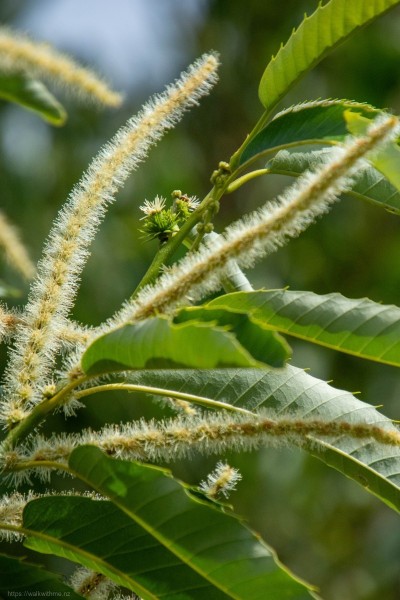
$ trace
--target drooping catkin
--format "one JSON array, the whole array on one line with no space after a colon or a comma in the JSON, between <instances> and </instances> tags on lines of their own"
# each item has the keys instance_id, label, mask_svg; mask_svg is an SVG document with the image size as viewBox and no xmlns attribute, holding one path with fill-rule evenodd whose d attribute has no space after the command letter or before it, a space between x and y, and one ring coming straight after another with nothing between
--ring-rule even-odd
<instances>
[{"instance_id":1,"label":"drooping catkin","mask_svg":"<svg viewBox=\"0 0 400 600\"><path fill-rule=\"evenodd\" d=\"M46 43L32 41L28 37L4 27L0 27L0 70L4 72L25 72L30 76L48 79L66 88L77 95L100 104L111 106L119 106L122 101L122 96L113 90L92 71L79 65L69 57L59 52Z\"/></svg>"},{"instance_id":2,"label":"drooping catkin","mask_svg":"<svg viewBox=\"0 0 400 600\"><path fill-rule=\"evenodd\" d=\"M259 210L228 227L225 233L202 247L197 253L188 255L174 267L161 276L156 284L144 288L133 301L128 302L123 308L109 323L109 329L128 321L143 319L156 314L167 312L186 300L187 296L195 300L219 288L220 282L234 259L242 267L252 266L257 259L276 250L290 238L296 237L322 214L326 213L342 192L350 188L352 183L351 176L356 170L364 169L367 164L363 159L364 156L392 138L398 129L398 119L394 117L386 117L373 123L365 137L352 138L342 147L337 147L330 156L329 162L313 173L309 172L304 175L293 185L274 203L269 203Z\"/></svg>"},{"instance_id":3,"label":"drooping catkin","mask_svg":"<svg viewBox=\"0 0 400 600\"><path fill-rule=\"evenodd\" d=\"M2 211L0 211L0 246L5 253L6 257L11 265L26 279L31 279L35 273L35 267L29 256L29 255L19 236L17 229L11 224Z\"/></svg>"},{"instance_id":4,"label":"drooping catkin","mask_svg":"<svg viewBox=\"0 0 400 600\"><path fill-rule=\"evenodd\" d=\"M0 409L1 421L10 426L24 418L33 405L42 399L37 389L38 384L43 385L59 345L59 330L64 327L65 319L73 304L81 272L88 255L88 248L109 203L130 174L146 156L150 147L156 143L165 131L173 127L180 119L185 111L197 103L200 97L208 93L215 81L218 59L214 54L206 54L197 61L173 84L168 87L164 93L157 95L146 104L138 115L130 119L104 147L93 161L85 175L73 190L68 201L61 210L48 238L41 261L38 266L38 275L33 283L25 313L25 325L20 327L5 375L5 396Z\"/></svg>"},{"instance_id":5,"label":"drooping catkin","mask_svg":"<svg viewBox=\"0 0 400 600\"><path fill-rule=\"evenodd\" d=\"M205 454L218 454L228 451L248 451L263 447L288 446L303 446L321 439L333 440L334 446L337 438L344 436L361 441L371 441L388 446L400 447L400 430L390 423L377 425L364 422L328 421L321 419L300 418L295 416L282 416L261 412L252 416L222 412L222 413L178 418L165 421L143 421L121 425L110 425L97 432L89 430L76 435L64 435L47 438L36 436L29 445L4 453L2 457L2 467L4 472L14 474L16 483L20 472L23 480L24 470L29 469L29 473L35 473L45 479L50 473L50 469L66 463L71 452L78 446L86 444L95 445L110 455L125 459L147 461L167 461L189 456L195 451Z\"/></svg>"}]
</instances>

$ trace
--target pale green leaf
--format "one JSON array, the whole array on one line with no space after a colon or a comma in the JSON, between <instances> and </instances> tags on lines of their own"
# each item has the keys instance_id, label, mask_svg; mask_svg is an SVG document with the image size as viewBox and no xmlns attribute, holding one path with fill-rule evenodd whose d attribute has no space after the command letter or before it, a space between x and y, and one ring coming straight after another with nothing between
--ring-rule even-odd
<instances>
[{"instance_id":1,"label":"pale green leaf","mask_svg":"<svg viewBox=\"0 0 400 600\"><path fill-rule=\"evenodd\" d=\"M400 149L395 141L392 141L383 146L370 160L373 165L400 191ZM369 119L359 114L346 111L344 114L348 129L353 135L365 135L371 123Z\"/></svg>"},{"instance_id":2,"label":"pale green leaf","mask_svg":"<svg viewBox=\"0 0 400 600\"><path fill-rule=\"evenodd\" d=\"M45 120L54 125L60 126L64 124L67 117L65 109L58 101L40 81L31 79L22 73L0 73L0 98L14 102L39 114Z\"/></svg>"},{"instance_id":3,"label":"pale green leaf","mask_svg":"<svg viewBox=\"0 0 400 600\"><path fill-rule=\"evenodd\" d=\"M261 364L239 342L234 335L225 328L215 328L212 323L191 323L175 324L167 317L156 317L134 324L129 324L116 329L96 339L88 348L82 358L82 367L85 373L93 375L112 371L130 369L181 367L192 367L207 368L236 366L247 367L257 366Z\"/></svg>"},{"instance_id":4,"label":"pale green leaf","mask_svg":"<svg viewBox=\"0 0 400 600\"><path fill-rule=\"evenodd\" d=\"M239 292L221 296L205 305L202 310L224 309L236 312L247 314L252 321L268 326L286 334L353 355L383 363L400 366L400 308L392 305L382 305L365 298L353 300L336 293L321 295L306 291L273 290L269 291Z\"/></svg>"},{"instance_id":5,"label":"pale green leaf","mask_svg":"<svg viewBox=\"0 0 400 600\"><path fill-rule=\"evenodd\" d=\"M392 422L372 407L358 399L349 392L337 389L299 369L291 366L287 366L283 369L254 369L200 370L139 372L130 374L130 382L139 384L158 387L201 396L250 410L257 411L263 408L273 409L278 415L342 421L353 423L365 423L393 429ZM334 438L311 438L307 448L309 452L363 486L367 490L380 498L391 507L400 512L400 448L344 436ZM385 398L377 398L377 402L382 402Z\"/></svg>"},{"instance_id":6,"label":"pale green leaf","mask_svg":"<svg viewBox=\"0 0 400 600\"><path fill-rule=\"evenodd\" d=\"M351 189L345 194L352 197L375 204L384 208L389 212L400 215L400 193L382 174L373 167L370 166L352 176L353 183ZM278 153L272 160L267 163L268 173L286 175L296 177L300 176L304 171L309 170L315 171L323 164L327 162L332 152L330 148L309 152L300 152L290 153L284 150Z\"/></svg>"},{"instance_id":7,"label":"pale green leaf","mask_svg":"<svg viewBox=\"0 0 400 600\"><path fill-rule=\"evenodd\" d=\"M259 86L259 96L262 103L267 109L271 109L305 73L311 69L335 47L342 42L356 30L372 21L377 17L399 4L399 0L331 0L323 6L321 4L311 16L304 19L298 28L294 31L285 45L281 47L277 54L266 67Z\"/></svg>"},{"instance_id":8,"label":"pale green leaf","mask_svg":"<svg viewBox=\"0 0 400 600\"><path fill-rule=\"evenodd\" d=\"M290 348L286 341L277 332L266 326L259 320L253 320L251 316L239 311L231 311L228 306L222 309L210 310L212 309L203 310L203 307L191 307L180 310L173 322L179 323L191 321L211 322L219 326L223 326L233 333L241 345L248 350L255 359L265 364L278 368L284 366L285 362L290 358L291 352Z\"/></svg>"}]
</instances>

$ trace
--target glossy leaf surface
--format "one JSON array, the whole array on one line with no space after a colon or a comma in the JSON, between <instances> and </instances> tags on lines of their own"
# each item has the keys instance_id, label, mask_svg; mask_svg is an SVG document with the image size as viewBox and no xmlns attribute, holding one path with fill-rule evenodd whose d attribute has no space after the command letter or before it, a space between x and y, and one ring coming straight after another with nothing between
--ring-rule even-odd
<instances>
[{"instance_id":1,"label":"glossy leaf surface","mask_svg":"<svg viewBox=\"0 0 400 600\"><path fill-rule=\"evenodd\" d=\"M224 513L216 506L200 501L163 470L134 463L107 458L102 452L93 447L85 446L76 450L71 457L70 466L78 476L103 494L110 496L113 502L77 497L55 497L39 499L28 504L24 512L24 526L28 531L26 546L39 552L54 554L79 563L110 578L116 583L136 592L145 600L199 600L205 597L217 600L249 597L239 591L248 585L255 591L268 583L276 598L301 600L309 597L304 585L295 580L275 560L268 547L236 518Z\"/></svg>"},{"instance_id":2,"label":"glossy leaf surface","mask_svg":"<svg viewBox=\"0 0 400 600\"><path fill-rule=\"evenodd\" d=\"M324 100L296 105L281 112L260 131L246 146L240 158L240 164L245 164L248 160L259 158L269 152L288 147L300 146L306 144L328 144L343 140L349 133L345 116L346 112L355 112L372 119L380 112L368 105L345 100Z\"/></svg>"},{"instance_id":3,"label":"glossy leaf surface","mask_svg":"<svg viewBox=\"0 0 400 600\"><path fill-rule=\"evenodd\" d=\"M235 366L252 367L262 364L252 354L252 341L245 348L227 327L214 327L215 323L199 322L191 322L176 324L166 317L156 317L134 324L126 325L96 339L88 348L82 358L82 367L87 374L97 374L116 370L153 368L186 367L210 368ZM283 356L287 357L287 350L276 336L271 336L268 331L261 341L261 345L273 345L283 347ZM259 356L259 342L257 348Z\"/></svg>"},{"instance_id":4,"label":"glossy leaf surface","mask_svg":"<svg viewBox=\"0 0 400 600\"><path fill-rule=\"evenodd\" d=\"M13 74L0 73L0 98L14 102L39 114L45 120L54 125L60 126L64 124L67 117L65 109L58 101L40 81L31 79L22 73L11 73Z\"/></svg>"},{"instance_id":5,"label":"glossy leaf surface","mask_svg":"<svg viewBox=\"0 0 400 600\"><path fill-rule=\"evenodd\" d=\"M304 19L298 28L294 31L285 45L281 47L276 56L270 61L265 70L259 86L259 97L262 103L267 109L271 109L305 73L311 69L335 47L355 31L373 20L398 4L400 0L331 0L324 5L320 5L309 17Z\"/></svg>"}]
</instances>

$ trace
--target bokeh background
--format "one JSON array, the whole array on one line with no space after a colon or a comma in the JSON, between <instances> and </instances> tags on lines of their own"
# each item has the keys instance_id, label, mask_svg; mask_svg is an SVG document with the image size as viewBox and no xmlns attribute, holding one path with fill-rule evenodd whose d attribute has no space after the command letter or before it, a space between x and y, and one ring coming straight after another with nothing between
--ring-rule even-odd
<instances>
[{"instance_id":1,"label":"bokeh background","mask_svg":"<svg viewBox=\"0 0 400 600\"><path fill-rule=\"evenodd\" d=\"M0 0L0 21L47 41L100 71L113 86L127 94L122 109L98 111L58 94L68 108L69 118L65 128L52 128L36 116L17 107L0 102L0 195L2 209L18 224L32 255L37 259L55 215L97 150L152 93L160 90L201 53L213 49L221 53L220 85L160 143L140 170L129 181L111 209L93 246L93 253L86 268L73 316L82 322L97 324L110 315L133 290L157 249L155 242L144 242L138 231L140 215L139 205L158 194L168 196L175 188L201 197L208 191L210 174L220 160L228 159L263 111L257 96L258 82L268 61L304 15L317 7L317 0L112 0ZM246 456L226 456L244 475L231 499L235 506L277 551L281 560L300 576L321 587L321 595L328 600L398 600L400 596L400 523L396 514L351 481L301 452L287 449L258 451ZM368 205L347 198L302 236L262 262L250 275L256 287L283 287L326 293L337 291L351 298L367 296L378 302L399 303L400 282L400 218ZM395 9L340 47L290 92L281 106L322 97L357 99L400 113L400 9ZM390 417L399 419L398 401L400 380L393 368L370 363L294 341L294 364L310 368L312 374L351 391L360 391L364 400L381 408ZM135 418L148 411L148 399L136 400L131 396L98 398L67 423L67 428L100 427L105 419L117 421ZM215 226L219 231L229 222L273 197L288 181L276 176L253 182L225 200ZM214 467L216 459L193 458L174 467L178 475L196 484ZM8 301L18 306L25 300L27 289L5 262L0 277L21 293ZM60 417L49 424L48 428L66 428ZM68 485L55 479L54 486ZM1 359L4 364L6 352L2 348Z\"/></svg>"}]
</instances>

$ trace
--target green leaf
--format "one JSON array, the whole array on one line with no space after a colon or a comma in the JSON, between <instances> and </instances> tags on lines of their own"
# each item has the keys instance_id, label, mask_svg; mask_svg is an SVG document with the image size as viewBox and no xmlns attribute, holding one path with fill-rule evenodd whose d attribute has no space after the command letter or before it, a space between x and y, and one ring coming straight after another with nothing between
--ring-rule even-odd
<instances>
[{"instance_id":1,"label":"green leaf","mask_svg":"<svg viewBox=\"0 0 400 600\"><path fill-rule=\"evenodd\" d=\"M14 557L0 555L0 593L2 598L19 597L28 597L30 596L38 598L43 597L65 597L71 600L77 600L83 597L77 594L69 587L62 583L57 576L35 565Z\"/></svg>"},{"instance_id":2,"label":"green leaf","mask_svg":"<svg viewBox=\"0 0 400 600\"><path fill-rule=\"evenodd\" d=\"M261 322L252 319L251 315L242 314L231 310L227 307L215 310L210 309L201 307L192 307L181 310L173 321L179 323L191 321L211 322L227 328L231 331L242 346L248 350L255 359L260 361L267 365L279 368L284 366L284 365L291 355L291 350L284 338Z\"/></svg>"},{"instance_id":3,"label":"green leaf","mask_svg":"<svg viewBox=\"0 0 400 600\"><path fill-rule=\"evenodd\" d=\"M399 0L332 0L323 6L321 4L311 16L304 19L296 31L294 30L287 43L281 47L277 54L268 64L262 77L259 88L259 98L266 109L271 109L289 90L301 77L311 69L334 48L348 37L356 30L367 24L393 7L399 4Z\"/></svg>"},{"instance_id":4,"label":"green leaf","mask_svg":"<svg viewBox=\"0 0 400 600\"><path fill-rule=\"evenodd\" d=\"M16 103L37 113L45 120L54 125L60 126L64 124L67 117L65 109L58 101L40 81L31 79L22 73L14 73L10 74L4 73L0 73L0 98Z\"/></svg>"},{"instance_id":5,"label":"green leaf","mask_svg":"<svg viewBox=\"0 0 400 600\"><path fill-rule=\"evenodd\" d=\"M107 501L96 501L81 497L63 496L37 499L29 503L24 510L23 521L28 536L24 546L42 553L51 554L65 558L105 575L116 583L134 591L146 600L183 600L209 598L216 600L225 600L228 596L216 589L198 573L187 566L165 547L152 535L130 518L115 505Z\"/></svg>"},{"instance_id":6,"label":"green leaf","mask_svg":"<svg viewBox=\"0 0 400 600\"><path fill-rule=\"evenodd\" d=\"M372 119L380 112L372 106L347 100L323 100L295 105L281 112L260 131L246 146L240 158L241 165L250 160L257 159L266 154L284 148L309 144L329 144L342 140L349 133L345 116L346 112L356 111L363 115L367 115Z\"/></svg>"},{"instance_id":7,"label":"green leaf","mask_svg":"<svg viewBox=\"0 0 400 600\"><path fill-rule=\"evenodd\" d=\"M400 193L384 176L373 167L369 166L359 173L352 176L353 182L352 189L345 194L355 198L373 203L384 208L391 213L400 215ZM305 170L315 170L328 160L332 151L329 147L324 149L310 152L300 152L290 153L287 151L281 151L270 161L267 164L268 171L272 174L281 174L296 177L300 176Z\"/></svg>"},{"instance_id":8,"label":"green leaf","mask_svg":"<svg viewBox=\"0 0 400 600\"><path fill-rule=\"evenodd\" d=\"M123 326L94 340L83 355L81 364L84 372L91 375L118 370L133 369L178 367L193 367L208 368L236 366L247 367L259 366L258 362L239 342L234 335L225 329L213 327L212 323L191 323L175 324L167 317L156 317L137 323Z\"/></svg>"},{"instance_id":9,"label":"green leaf","mask_svg":"<svg viewBox=\"0 0 400 600\"><path fill-rule=\"evenodd\" d=\"M374 424L386 428L394 428L392 422L372 407L358 399L348 392L336 389L326 383L311 376L302 370L291 366L287 366L283 369L276 370L266 369L232 369L208 371L204 370L138 372L130 374L130 382L198 395L246 409L256 411L266 407L272 409L281 416L287 415L310 418ZM391 507L400 512L400 448L382 445L366 440L359 440L345 436L334 438L311 438L307 450L321 460L362 485L365 489L378 497Z\"/></svg>"},{"instance_id":10,"label":"green leaf","mask_svg":"<svg viewBox=\"0 0 400 600\"><path fill-rule=\"evenodd\" d=\"M400 367L400 308L392 305L382 305L365 298L353 300L336 293L321 296L311 292L283 290L273 290L271 291L239 292L221 296L206 304L204 310L224 309L248 315L252 321L304 340L360 357Z\"/></svg>"},{"instance_id":11,"label":"green leaf","mask_svg":"<svg viewBox=\"0 0 400 600\"><path fill-rule=\"evenodd\" d=\"M7 298L19 298L22 296L23 292L22 290L15 287L11 285L2 279L0 279L0 298L4 299Z\"/></svg>"},{"instance_id":12,"label":"green leaf","mask_svg":"<svg viewBox=\"0 0 400 600\"><path fill-rule=\"evenodd\" d=\"M202 589L202 595L189 591L182 598L204 598L224 597L244 600L269 597L279 600L310 598L305 585L291 576L276 559L271 549L239 520L216 503L204 502L190 493L190 488L173 479L167 470L109 458L95 447L86 446L76 449L70 457L69 465L77 475L100 493L110 498L115 505L127 514L136 527L143 529L144 535L149 536L171 555L170 564L183 565L216 589L210 596ZM166 584L169 578L168 564L164 563L165 574L158 577L160 584ZM151 561L148 556L146 563L149 576L159 562ZM190 590L191 583L179 576L180 586ZM124 530L119 536L126 540L127 536ZM177 593L173 598L181 598Z\"/></svg>"},{"instance_id":13,"label":"green leaf","mask_svg":"<svg viewBox=\"0 0 400 600\"><path fill-rule=\"evenodd\" d=\"M373 165L400 191L400 149L395 141L393 141L388 143L375 154L370 160ZM365 135L371 123L371 121L359 114L346 111L344 115L347 123L348 130L355 135Z\"/></svg>"}]
</instances>

